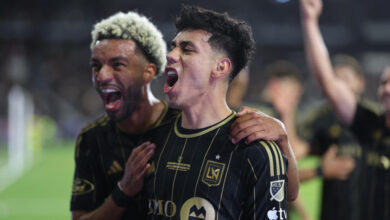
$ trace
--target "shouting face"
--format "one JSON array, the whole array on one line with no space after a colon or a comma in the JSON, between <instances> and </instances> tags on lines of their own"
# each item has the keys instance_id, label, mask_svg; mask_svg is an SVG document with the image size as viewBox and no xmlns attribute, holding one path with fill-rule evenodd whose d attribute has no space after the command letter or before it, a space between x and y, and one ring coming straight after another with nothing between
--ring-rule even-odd
<instances>
[{"instance_id":1,"label":"shouting face","mask_svg":"<svg viewBox=\"0 0 390 220\"><path fill-rule=\"evenodd\" d=\"M137 47L136 43L132 40L114 39L107 39L100 41L98 41L92 51L91 63L92 73L92 78L96 89L102 98L107 113L111 119L117 122L124 120L132 114L137 107L143 95L143 70L147 61L142 53Z\"/></svg>"},{"instance_id":2,"label":"shouting face","mask_svg":"<svg viewBox=\"0 0 390 220\"><path fill-rule=\"evenodd\" d=\"M182 109L188 107L202 99L208 94L209 89L210 74L215 63L216 59L216 55L208 42L211 34L202 30L186 30L179 33L172 41L170 51L167 56L167 67L165 72L167 79L164 88L164 92L168 97L168 101L171 106Z\"/></svg>"}]
</instances>

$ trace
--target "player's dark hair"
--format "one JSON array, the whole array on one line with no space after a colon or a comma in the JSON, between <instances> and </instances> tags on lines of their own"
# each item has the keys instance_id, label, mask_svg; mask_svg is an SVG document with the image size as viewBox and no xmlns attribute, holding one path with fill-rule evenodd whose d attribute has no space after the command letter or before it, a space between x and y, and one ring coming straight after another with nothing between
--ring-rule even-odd
<instances>
[{"instance_id":1,"label":"player's dark hair","mask_svg":"<svg viewBox=\"0 0 390 220\"><path fill-rule=\"evenodd\" d=\"M204 30L208 32L212 35L208 41L212 48L225 52L232 63L233 67L230 76L230 81L247 65L254 53L255 44L254 41L251 27L246 22L232 18L226 13L220 13L202 8L197 6L186 5L182 5L181 14L177 17L176 24L177 32L190 29L195 29Z\"/></svg>"},{"instance_id":2,"label":"player's dark hair","mask_svg":"<svg viewBox=\"0 0 390 220\"><path fill-rule=\"evenodd\" d=\"M278 78L290 78L296 80L299 84L303 85L302 73L298 67L289 61L285 60L278 60L266 66L265 71L266 74L269 79L273 77Z\"/></svg>"},{"instance_id":3,"label":"player's dark hair","mask_svg":"<svg viewBox=\"0 0 390 220\"><path fill-rule=\"evenodd\" d=\"M354 57L344 54L337 54L332 57L332 62L334 67L341 66L347 66L353 69L355 73L359 76L363 76L364 74L364 73L363 69L359 63Z\"/></svg>"}]
</instances>

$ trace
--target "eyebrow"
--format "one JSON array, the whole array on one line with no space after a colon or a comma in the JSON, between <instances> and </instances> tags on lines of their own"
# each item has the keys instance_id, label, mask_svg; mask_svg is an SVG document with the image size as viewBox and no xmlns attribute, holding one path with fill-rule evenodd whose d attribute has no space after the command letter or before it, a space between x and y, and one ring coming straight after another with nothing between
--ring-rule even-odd
<instances>
[{"instance_id":1,"label":"eyebrow","mask_svg":"<svg viewBox=\"0 0 390 220\"><path fill-rule=\"evenodd\" d=\"M190 46L196 49L197 48L195 44L193 42L189 41L180 41L179 43L180 47L185 48L186 46ZM171 48L177 46L177 44L173 39L171 42Z\"/></svg>"},{"instance_id":2,"label":"eyebrow","mask_svg":"<svg viewBox=\"0 0 390 220\"><path fill-rule=\"evenodd\" d=\"M116 57L111 58L110 57L109 62L121 61L125 61L124 62L128 63L128 59L124 57L120 56L118 56Z\"/></svg>"},{"instance_id":3,"label":"eyebrow","mask_svg":"<svg viewBox=\"0 0 390 220\"><path fill-rule=\"evenodd\" d=\"M120 56L118 56L116 57L111 58L110 57L109 62L121 61L125 61L124 62L128 63L128 59L124 57ZM92 57L90 60L90 63L95 62L100 62L100 60L96 58Z\"/></svg>"}]
</instances>

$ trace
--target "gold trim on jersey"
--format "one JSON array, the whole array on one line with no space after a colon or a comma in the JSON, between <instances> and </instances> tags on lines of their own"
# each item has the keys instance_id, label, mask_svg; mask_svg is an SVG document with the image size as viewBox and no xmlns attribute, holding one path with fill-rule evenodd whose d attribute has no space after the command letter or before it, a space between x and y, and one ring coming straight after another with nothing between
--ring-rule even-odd
<instances>
[{"instance_id":1,"label":"gold trim on jersey","mask_svg":"<svg viewBox=\"0 0 390 220\"><path fill-rule=\"evenodd\" d=\"M274 145L272 143L268 142L269 146L270 144L275 157L276 169L276 173L279 177L280 173L280 167L279 158L277 152L277 150L276 150Z\"/></svg>"},{"instance_id":2,"label":"gold trim on jersey","mask_svg":"<svg viewBox=\"0 0 390 220\"><path fill-rule=\"evenodd\" d=\"M171 199L172 202L173 200L174 195L175 183L178 171L178 169L176 169L174 176L174 178L172 184ZM187 145L187 139L185 139L185 142L182 150L180 156L182 158Z\"/></svg>"},{"instance_id":3,"label":"gold trim on jersey","mask_svg":"<svg viewBox=\"0 0 390 220\"><path fill-rule=\"evenodd\" d=\"M191 166L191 164L187 164L179 162L167 162L166 168L170 170L175 170L182 171L186 172L186 171L190 170Z\"/></svg>"},{"instance_id":4,"label":"gold trim on jersey","mask_svg":"<svg viewBox=\"0 0 390 220\"><path fill-rule=\"evenodd\" d=\"M270 175L271 177L275 176L275 172L277 176L278 176L282 174L283 176L285 173L285 168L283 158L281 154L278 146L272 141L260 141L259 143L264 147L267 153L269 160L270 171ZM274 163L275 160L275 165Z\"/></svg>"},{"instance_id":5,"label":"gold trim on jersey","mask_svg":"<svg viewBox=\"0 0 390 220\"><path fill-rule=\"evenodd\" d=\"M286 170L284 162L283 157L279 148L275 142L273 141L271 141L271 143L275 148L278 153L279 159L280 157L281 169L282 174L281 172L282 176L283 175L285 174L285 170Z\"/></svg>"},{"instance_id":6,"label":"gold trim on jersey","mask_svg":"<svg viewBox=\"0 0 390 220\"><path fill-rule=\"evenodd\" d=\"M180 133L177 127L178 121L181 116L182 116L181 114L177 117L175 121L174 128L175 133L178 137L185 138L191 138L200 136L218 128L222 126L228 122L233 118L235 117L236 113L237 112L233 111L232 112L228 117L211 127L197 133L189 134L184 134Z\"/></svg>"},{"instance_id":7,"label":"gold trim on jersey","mask_svg":"<svg viewBox=\"0 0 390 220\"><path fill-rule=\"evenodd\" d=\"M156 171L154 177L153 190L154 194L154 198L157 198L155 193L156 191L156 182L158 170L160 165L160 161L161 157L165 150L165 148L167 144L172 131L172 128L171 128L165 141L164 145L160 154L157 161L156 167Z\"/></svg>"},{"instance_id":8,"label":"gold trim on jersey","mask_svg":"<svg viewBox=\"0 0 390 220\"><path fill-rule=\"evenodd\" d=\"M225 168L225 164L223 163L218 162L210 160L207 160L205 168L203 173L202 180L203 183L210 187L214 186L218 186L220 185Z\"/></svg>"},{"instance_id":9,"label":"gold trim on jersey","mask_svg":"<svg viewBox=\"0 0 390 220\"><path fill-rule=\"evenodd\" d=\"M164 104L164 108L163 111L158 119L153 125L151 128L154 128L159 126L165 117L165 116L168 111L168 104L164 101L161 102Z\"/></svg>"},{"instance_id":10,"label":"gold trim on jersey","mask_svg":"<svg viewBox=\"0 0 390 220\"><path fill-rule=\"evenodd\" d=\"M215 134L210 143L205 154L204 155L202 162L202 164L200 168L200 171L203 169L204 164L209 151L214 141L216 136L219 134L220 128L218 128L218 129L215 133ZM194 194L194 196L196 196L197 190L197 188L201 174L201 172L200 172L199 173L195 187Z\"/></svg>"},{"instance_id":11,"label":"gold trim on jersey","mask_svg":"<svg viewBox=\"0 0 390 220\"><path fill-rule=\"evenodd\" d=\"M249 166L250 166L256 181L258 180L258 179L253 166L249 158L247 158L247 160L249 164Z\"/></svg>"},{"instance_id":12,"label":"gold trim on jersey","mask_svg":"<svg viewBox=\"0 0 390 220\"><path fill-rule=\"evenodd\" d=\"M226 181L230 166L232 158L233 155L238 148L239 146L239 144L237 144L234 149L230 154L229 160L227 166L226 173L224 177L224 181L223 183L221 192L220 197L217 213L217 217L216 219L218 220L219 218L219 212L221 205L222 200L224 192L224 188L226 183Z\"/></svg>"}]
</instances>

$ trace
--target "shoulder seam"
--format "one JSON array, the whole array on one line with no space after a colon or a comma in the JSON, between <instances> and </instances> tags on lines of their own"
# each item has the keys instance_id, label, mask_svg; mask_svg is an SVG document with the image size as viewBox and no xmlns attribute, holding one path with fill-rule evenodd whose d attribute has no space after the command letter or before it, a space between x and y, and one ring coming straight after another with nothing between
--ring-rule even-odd
<instances>
[{"instance_id":1,"label":"shoulder seam","mask_svg":"<svg viewBox=\"0 0 390 220\"><path fill-rule=\"evenodd\" d=\"M82 129L80 133L82 134L85 133L90 130L98 126L103 126L107 125L108 121L109 121L109 117L106 115L105 115L100 118L94 121L87 125Z\"/></svg>"}]
</instances>

